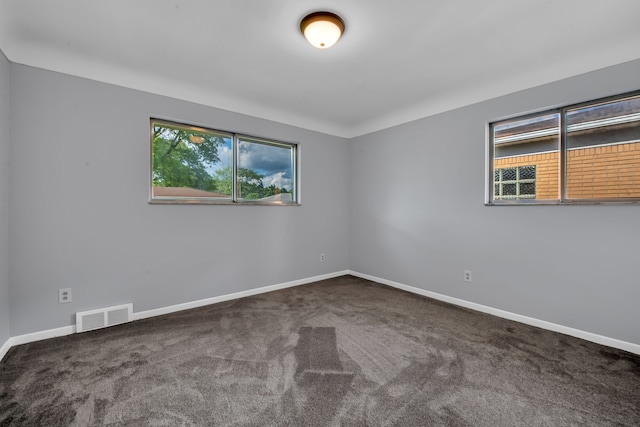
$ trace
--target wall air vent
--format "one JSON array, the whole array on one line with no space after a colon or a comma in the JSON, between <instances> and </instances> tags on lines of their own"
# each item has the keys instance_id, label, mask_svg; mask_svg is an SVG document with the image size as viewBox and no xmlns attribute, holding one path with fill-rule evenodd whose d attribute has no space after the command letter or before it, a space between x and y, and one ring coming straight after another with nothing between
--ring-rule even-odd
<instances>
[{"instance_id":1,"label":"wall air vent","mask_svg":"<svg viewBox=\"0 0 640 427\"><path fill-rule=\"evenodd\" d=\"M88 311L78 312L76 314L76 332L78 333L107 327L129 322L132 317L133 307L133 303L126 304Z\"/></svg>"}]
</instances>

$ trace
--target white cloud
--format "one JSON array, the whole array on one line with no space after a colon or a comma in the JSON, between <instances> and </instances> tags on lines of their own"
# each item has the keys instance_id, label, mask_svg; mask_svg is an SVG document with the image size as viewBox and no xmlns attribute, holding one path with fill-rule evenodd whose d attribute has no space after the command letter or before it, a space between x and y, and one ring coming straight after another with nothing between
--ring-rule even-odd
<instances>
[{"instance_id":1,"label":"white cloud","mask_svg":"<svg viewBox=\"0 0 640 427\"><path fill-rule=\"evenodd\" d=\"M285 176L285 172L277 172L273 174L265 177L262 181L264 186L267 187L273 185L279 188L283 188L288 190L292 190L292 178Z\"/></svg>"},{"instance_id":2,"label":"white cloud","mask_svg":"<svg viewBox=\"0 0 640 427\"><path fill-rule=\"evenodd\" d=\"M241 141L239 147L239 167L251 169L257 171L266 176L270 176L279 173L291 174L291 152L289 148L279 147L249 142L245 141Z\"/></svg>"},{"instance_id":3,"label":"white cloud","mask_svg":"<svg viewBox=\"0 0 640 427\"><path fill-rule=\"evenodd\" d=\"M219 162L212 165L208 170L209 173L214 173L216 170L232 166L233 156L233 150L231 145L218 146L218 156L220 160ZM231 142L228 143L231 144Z\"/></svg>"},{"instance_id":4,"label":"white cloud","mask_svg":"<svg viewBox=\"0 0 640 427\"><path fill-rule=\"evenodd\" d=\"M244 141L240 141L239 149L240 153L239 167L253 170L264 176L262 182L265 187L273 185L277 187L292 190L293 186L293 174L291 162L291 151L287 148L278 147ZM233 148L231 142L228 143L230 144L218 147L218 156L220 161L208 168L209 173L213 174L218 170L223 168L232 166L233 158Z\"/></svg>"}]
</instances>

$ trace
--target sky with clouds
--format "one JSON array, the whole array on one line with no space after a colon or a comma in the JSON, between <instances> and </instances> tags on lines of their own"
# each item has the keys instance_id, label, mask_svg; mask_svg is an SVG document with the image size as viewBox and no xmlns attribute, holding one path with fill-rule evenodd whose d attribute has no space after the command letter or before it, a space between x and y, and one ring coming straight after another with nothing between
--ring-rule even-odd
<instances>
[{"instance_id":1,"label":"sky with clouds","mask_svg":"<svg viewBox=\"0 0 640 427\"><path fill-rule=\"evenodd\" d=\"M264 176L262 181L264 186L268 187L272 185L289 190L293 189L293 174L291 158L291 149L287 147L283 147L256 143L239 140L239 167L253 170ZM225 140L225 145L218 147L219 162L211 168L212 172L220 168L231 166L233 155L232 140Z\"/></svg>"}]
</instances>

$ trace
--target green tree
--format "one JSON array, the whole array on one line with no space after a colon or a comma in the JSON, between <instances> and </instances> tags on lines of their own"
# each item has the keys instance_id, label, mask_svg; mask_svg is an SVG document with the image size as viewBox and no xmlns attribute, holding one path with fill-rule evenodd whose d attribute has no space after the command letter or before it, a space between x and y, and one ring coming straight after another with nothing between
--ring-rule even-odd
<instances>
[{"instance_id":1,"label":"green tree","mask_svg":"<svg viewBox=\"0 0 640 427\"><path fill-rule=\"evenodd\" d=\"M273 195L288 192L287 190L279 188L274 185L265 188L262 180L266 177L251 169L243 168L239 168L237 172L238 174L238 183L240 190L240 197L244 199L253 200L259 199ZM232 167L225 167L217 170L214 175L217 191L227 195L232 195Z\"/></svg>"},{"instance_id":2,"label":"green tree","mask_svg":"<svg viewBox=\"0 0 640 427\"><path fill-rule=\"evenodd\" d=\"M213 165L219 162L218 148L226 143L222 137L206 133L157 125L153 128L153 185L165 187L187 187L210 191L216 191L216 180L208 171Z\"/></svg>"},{"instance_id":3,"label":"green tree","mask_svg":"<svg viewBox=\"0 0 640 427\"><path fill-rule=\"evenodd\" d=\"M232 195L232 178L232 167L228 167L222 168L215 171L214 176L215 185L218 192L227 195Z\"/></svg>"}]
</instances>

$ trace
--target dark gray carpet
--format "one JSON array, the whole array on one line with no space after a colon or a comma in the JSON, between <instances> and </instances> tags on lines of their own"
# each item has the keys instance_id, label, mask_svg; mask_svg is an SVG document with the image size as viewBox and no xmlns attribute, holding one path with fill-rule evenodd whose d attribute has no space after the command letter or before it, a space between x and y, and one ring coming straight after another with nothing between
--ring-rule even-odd
<instances>
[{"instance_id":1,"label":"dark gray carpet","mask_svg":"<svg viewBox=\"0 0 640 427\"><path fill-rule=\"evenodd\" d=\"M442 303L347 275L339 278L122 325L117 327L13 347L0 365L0 425L23 426L111 425L124 426L286 426L636 426L640 425L640 356Z\"/></svg>"}]
</instances>

